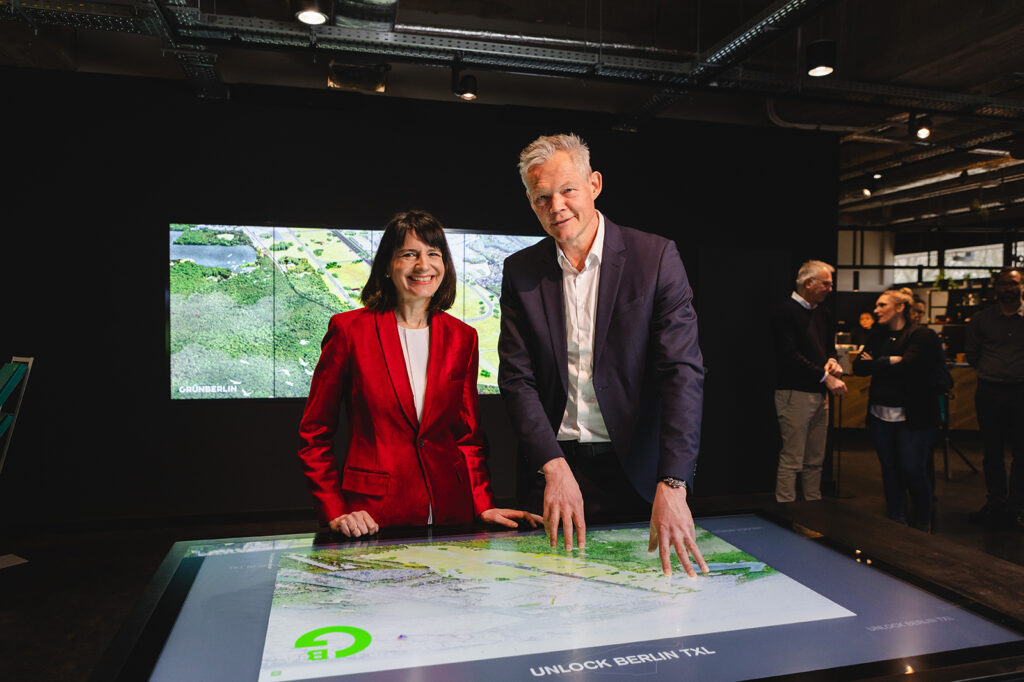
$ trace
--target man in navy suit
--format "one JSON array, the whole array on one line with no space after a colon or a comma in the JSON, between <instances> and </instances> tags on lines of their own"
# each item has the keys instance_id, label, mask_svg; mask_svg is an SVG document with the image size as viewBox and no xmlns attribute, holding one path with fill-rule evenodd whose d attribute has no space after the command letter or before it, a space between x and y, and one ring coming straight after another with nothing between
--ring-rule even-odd
<instances>
[{"instance_id":1,"label":"man in navy suit","mask_svg":"<svg viewBox=\"0 0 1024 682\"><path fill-rule=\"evenodd\" d=\"M688 575L696 576L688 553L706 573L708 568L697 547L693 519L687 503L699 448L703 387L703 367L691 290L675 243L662 237L615 225L594 208L602 187L602 174L591 170L587 145L573 134L540 137L522 151L519 166L528 199L548 238L507 258L502 282L499 385L523 455L537 476L528 506L541 509L552 547L561 526L567 551L572 549L574 529L579 548L585 548L586 517L608 520L650 514L650 551L658 547L664 573L671 574L672 547Z\"/></svg>"}]
</instances>

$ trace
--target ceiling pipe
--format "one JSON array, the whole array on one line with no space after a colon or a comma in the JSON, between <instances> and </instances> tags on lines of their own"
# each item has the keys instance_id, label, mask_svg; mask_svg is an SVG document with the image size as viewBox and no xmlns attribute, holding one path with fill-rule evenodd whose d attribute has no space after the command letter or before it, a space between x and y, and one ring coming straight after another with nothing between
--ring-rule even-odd
<instances>
[{"instance_id":1,"label":"ceiling pipe","mask_svg":"<svg viewBox=\"0 0 1024 682\"><path fill-rule=\"evenodd\" d=\"M797 123L784 120L776 112L774 99L768 98L766 102L766 112L770 121L778 127L794 129L850 133L855 134L843 139L857 139L862 141L885 142L896 142L896 140L882 137L864 135L864 133L876 130L878 126L863 127L810 123Z\"/></svg>"}]
</instances>

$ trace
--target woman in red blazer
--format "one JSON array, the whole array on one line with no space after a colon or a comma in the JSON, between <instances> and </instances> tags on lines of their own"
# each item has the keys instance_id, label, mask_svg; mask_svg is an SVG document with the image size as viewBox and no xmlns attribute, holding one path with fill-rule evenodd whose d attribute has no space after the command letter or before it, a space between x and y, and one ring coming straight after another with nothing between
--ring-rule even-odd
<instances>
[{"instance_id":1,"label":"woman in red blazer","mask_svg":"<svg viewBox=\"0 0 1024 682\"><path fill-rule=\"evenodd\" d=\"M475 519L516 528L516 518L536 527L541 517L521 511L495 508L479 430L477 393L478 347L476 330L443 312L453 304L456 290L455 270L441 224L427 212L411 211L393 217L385 229L361 297L366 307L331 317L299 430L304 443L300 451L322 521L334 531L355 537L375 533L382 526L468 523ZM350 434L343 472L338 474L332 444L342 402L346 405Z\"/></svg>"}]
</instances>

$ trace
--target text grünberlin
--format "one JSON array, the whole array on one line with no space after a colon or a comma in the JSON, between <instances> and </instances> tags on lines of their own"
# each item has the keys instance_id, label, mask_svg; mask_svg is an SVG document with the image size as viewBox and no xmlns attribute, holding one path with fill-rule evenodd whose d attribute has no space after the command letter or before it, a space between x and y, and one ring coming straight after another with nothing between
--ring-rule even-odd
<instances>
[{"instance_id":1,"label":"text gr\u00fcnberlin","mask_svg":"<svg viewBox=\"0 0 1024 682\"><path fill-rule=\"evenodd\" d=\"M233 385L193 385L189 386L179 386L179 393L236 393L238 387Z\"/></svg>"}]
</instances>

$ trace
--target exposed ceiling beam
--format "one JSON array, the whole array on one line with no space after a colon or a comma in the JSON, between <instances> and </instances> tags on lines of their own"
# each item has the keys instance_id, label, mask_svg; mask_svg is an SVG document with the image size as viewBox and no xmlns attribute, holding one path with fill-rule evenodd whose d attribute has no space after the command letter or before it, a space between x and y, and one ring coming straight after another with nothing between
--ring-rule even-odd
<instances>
[{"instance_id":1,"label":"exposed ceiling beam","mask_svg":"<svg viewBox=\"0 0 1024 682\"><path fill-rule=\"evenodd\" d=\"M1007 231L1024 232L1024 203L1016 203L984 202L975 209L958 213L937 214L933 212L904 217L896 221L881 219L877 221L867 220L840 220L838 230L895 231L901 232L916 231L960 231L993 232Z\"/></svg>"}]
</instances>

